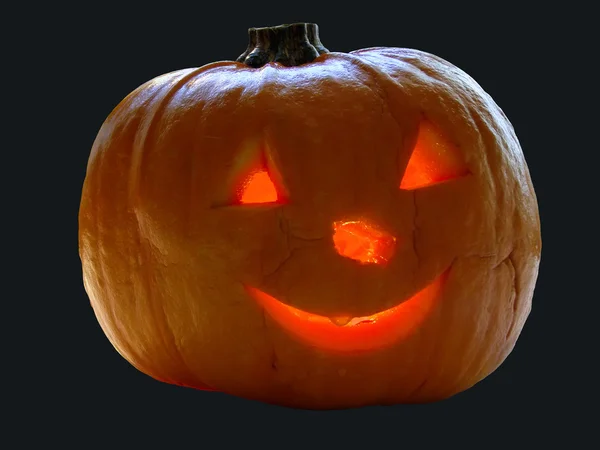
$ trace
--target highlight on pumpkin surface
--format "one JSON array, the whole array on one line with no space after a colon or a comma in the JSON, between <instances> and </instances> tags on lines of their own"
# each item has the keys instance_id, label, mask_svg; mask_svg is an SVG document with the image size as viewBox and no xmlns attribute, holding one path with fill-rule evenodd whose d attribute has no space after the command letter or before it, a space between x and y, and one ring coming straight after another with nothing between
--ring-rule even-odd
<instances>
[{"instance_id":1,"label":"highlight on pumpkin surface","mask_svg":"<svg viewBox=\"0 0 600 450\"><path fill-rule=\"evenodd\" d=\"M345 221L335 222L333 226L334 231L333 240L337 252L342 256L356 260L362 263L384 264L392 257L395 251L396 241L395 237L363 221L358 220L356 221Z\"/></svg>"},{"instance_id":2,"label":"highlight on pumpkin surface","mask_svg":"<svg viewBox=\"0 0 600 450\"><path fill-rule=\"evenodd\" d=\"M458 178L467 175L469 171L457 146L450 141L434 124L427 120L423 120L420 125L417 140L401 181L400 189L411 190L425 187Z\"/></svg>"},{"instance_id":3,"label":"highlight on pumpkin surface","mask_svg":"<svg viewBox=\"0 0 600 450\"><path fill-rule=\"evenodd\" d=\"M429 315L440 299L441 290L447 277L447 270L423 289L408 299L393 307L369 316L357 317L342 315L328 317L307 312L283 303L261 290L247 286L246 290L269 315L276 322L286 331L304 343L325 350L343 352L370 351L388 346L411 335Z\"/></svg>"},{"instance_id":4,"label":"highlight on pumpkin surface","mask_svg":"<svg viewBox=\"0 0 600 450\"><path fill-rule=\"evenodd\" d=\"M267 171L265 170L261 170L251 173L247 178L240 189L239 198L240 204L249 204L270 203L277 202L279 198L277 190Z\"/></svg>"}]
</instances>

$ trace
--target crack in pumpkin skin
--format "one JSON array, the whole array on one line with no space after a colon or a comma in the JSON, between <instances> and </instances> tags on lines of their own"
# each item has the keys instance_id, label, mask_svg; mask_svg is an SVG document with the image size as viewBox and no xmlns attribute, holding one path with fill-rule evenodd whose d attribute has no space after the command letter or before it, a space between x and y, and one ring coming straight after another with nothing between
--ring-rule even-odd
<instances>
[{"instance_id":1,"label":"crack in pumpkin skin","mask_svg":"<svg viewBox=\"0 0 600 450\"><path fill-rule=\"evenodd\" d=\"M388 346L405 338L417 330L422 322L426 319L441 297L441 291L451 269L447 270L414 295L391 308L363 317L348 317L341 321L337 317L328 317L304 311L286 304L258 289L250 286L244 286L245 290L263 309L276 323L289 333L307 344L323 350L342 352L368 351Z\"/></svg>"}]
</instances>

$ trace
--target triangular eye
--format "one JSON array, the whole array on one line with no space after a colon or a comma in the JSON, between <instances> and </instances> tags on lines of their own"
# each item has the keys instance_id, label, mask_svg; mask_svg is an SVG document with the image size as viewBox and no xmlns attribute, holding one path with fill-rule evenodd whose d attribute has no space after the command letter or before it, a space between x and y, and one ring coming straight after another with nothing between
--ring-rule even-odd
<instances>
[{"instance_id":1,"label":"triangular eye","mask_svg":"<svg viewBox=\"0 0 600 450\"><path fill-rule=\"evenodd\" d=\"M277 166L277 154L262 139L255 138L245 140L235 151L234 156L227 164L227 175L215 190L212 204L213 208L260 205L275 206L288 203L289 195L282 176Z\"/></svg>"},{"instance_id":2,"label":"triangular eye","mask_svg":"<svg viewBox=\"0 0 600 450\"><path fill-rule=\"evenodd\" d=\"M276 202L280 199L276 188L267 170L261 169L249 174L240 187L238 194L238 199L240 204L249 204L272 203Z\"/></svg>"},{"instance_id":3,"label":"triangular eye","mask_svg":"<svg viewBox=\"0 0 600 450\"><path fill-rule=\"evenodd\" d=\"M467 175L469 171L459 149L433 124L427 120L423 120L420 125L417 140L400 184L400 189L407 190L412 190L429 186L461 177Z\"/></svg>"}]
</instances>

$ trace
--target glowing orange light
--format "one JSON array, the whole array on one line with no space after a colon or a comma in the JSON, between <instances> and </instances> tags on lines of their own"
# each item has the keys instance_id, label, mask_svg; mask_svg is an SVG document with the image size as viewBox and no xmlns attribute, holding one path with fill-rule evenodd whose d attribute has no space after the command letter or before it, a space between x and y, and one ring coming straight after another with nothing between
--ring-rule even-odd
<instances>
[{"instance_id":1,"label":"glowing orange light","mask_svg":"<svg viewBox=\"0 0 600 450\"><path fill-rule=\"evenodd\" d=\"M420 125L417 141L410 158L400 185L401 189L410 190L424 187L457 178L468 174L468 169L458 148L442 134L440 130L425 119Z\"/></svg>"},{"instance_id":2,"label":"glowing orange light","mask_svg":"<svg viewBox=\"0 0 600 450\"><path fill-rule=\"evenodd\" d=\"M340 255L365 263L383 264L387 262L392 256L395 250L396 238L383 231L376 228L362 221L347 221L343 222L335 222L333 239L336 250Z\"/></svg>"},{"instance_id":3,"label":"glowing orange light","mask_svg":"<svg viewBox=\"0 0 600 450\"><path fill-rule=\"evenodd\" d=\"M331 318L314 314L286 305L273 297L255 288L246 286L246 290L269 315L285 330L307 344L326 350L345 352L373 350L387 346L405 338L414 332L429 315L439 299L441 290L446 277L444 273L415 295L396 306L369 316L351 318L340 316Z\"/></svg>"},{"instance_id":4,"label":"glowing orange light","mask_svg":"<svg viewBox=\"0 0 600 450\"><path fill-rule=\"evenodd\" d=\"M278 201L278 194L274 184L271 179L267 171L262 170L253 173L248 177L241 190L240 203L245 204L268 203Z\"/></svg>"}]
</instances>

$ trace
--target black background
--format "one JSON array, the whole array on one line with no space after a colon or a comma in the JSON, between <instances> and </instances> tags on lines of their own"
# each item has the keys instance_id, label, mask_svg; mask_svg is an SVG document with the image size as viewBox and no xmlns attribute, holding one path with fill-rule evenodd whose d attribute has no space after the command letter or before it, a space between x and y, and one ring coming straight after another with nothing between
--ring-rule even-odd
<instances>
[{"instance_id":1,"label":"black background","mask_svg":"<svg viewBox=\"0 0 600 450\"><path fill-rule=\"evenodd\" d=\"M584 97L586 77L572 74L584 64L576 55L578 45L572 35L588 12L575 7L557 5L535 10L530 7L482 2L477 6L445 6L374 2L334 7L319 3L245 4L149 3L132 8L102 4L63 7L56 5L36 9L37 21L31 27L35 45L23 44L37 55L20 88L27 92L19 105L20 123L27 125L21 136L28 175L40 181L31 186L7 169L6 178L15 177L15 213L34 217L15 226L26 233L28 245L19 247L15 265L19 268L18 291L27 312L6 324L17 329L9 347L18 355L9 373L15 382L5 385L7 396L18 400L9 412L22 438L92 448L108 439L112 447L223 448L246 445L339 448L354 446L429 448L475 440L480 448L494 448L517 443L535 446L553 443L575 449L593 430L593 413L586 413L583 405L598 402L587 380L589 361L595 358L593 349L584 349L596 339L593 330L583 327L581 317L592 314L586 306L570 306L578 299L598 300L597 292L576 287L573 280L588 280L582 261L573 253L574 241L570 236L585 234L586 221L575 231L571 225L584 199L567 191L581 183L581 170L563 155L573 153L575 131L566 122L563 103L573 96ZM297 22L317 22L324 45L332 51L348 51L373 46L412 47L442 56L474 77L508 115L520 139L537 194L542 222L543 247L540 271L530 316L513 352L498 370L471 389L445 401L427 405L376 407L327 412L300 411L160 383L134 369L113 349L97 323L83 287L77 244L77 213L89 150L103 121L122 98L145 81L166 72L236 57L246 49L248 27ZM40 122L40 132L31 132L33 121ZM595 239L585 239L589 250Z\"/></svg>"}]
</instances>

